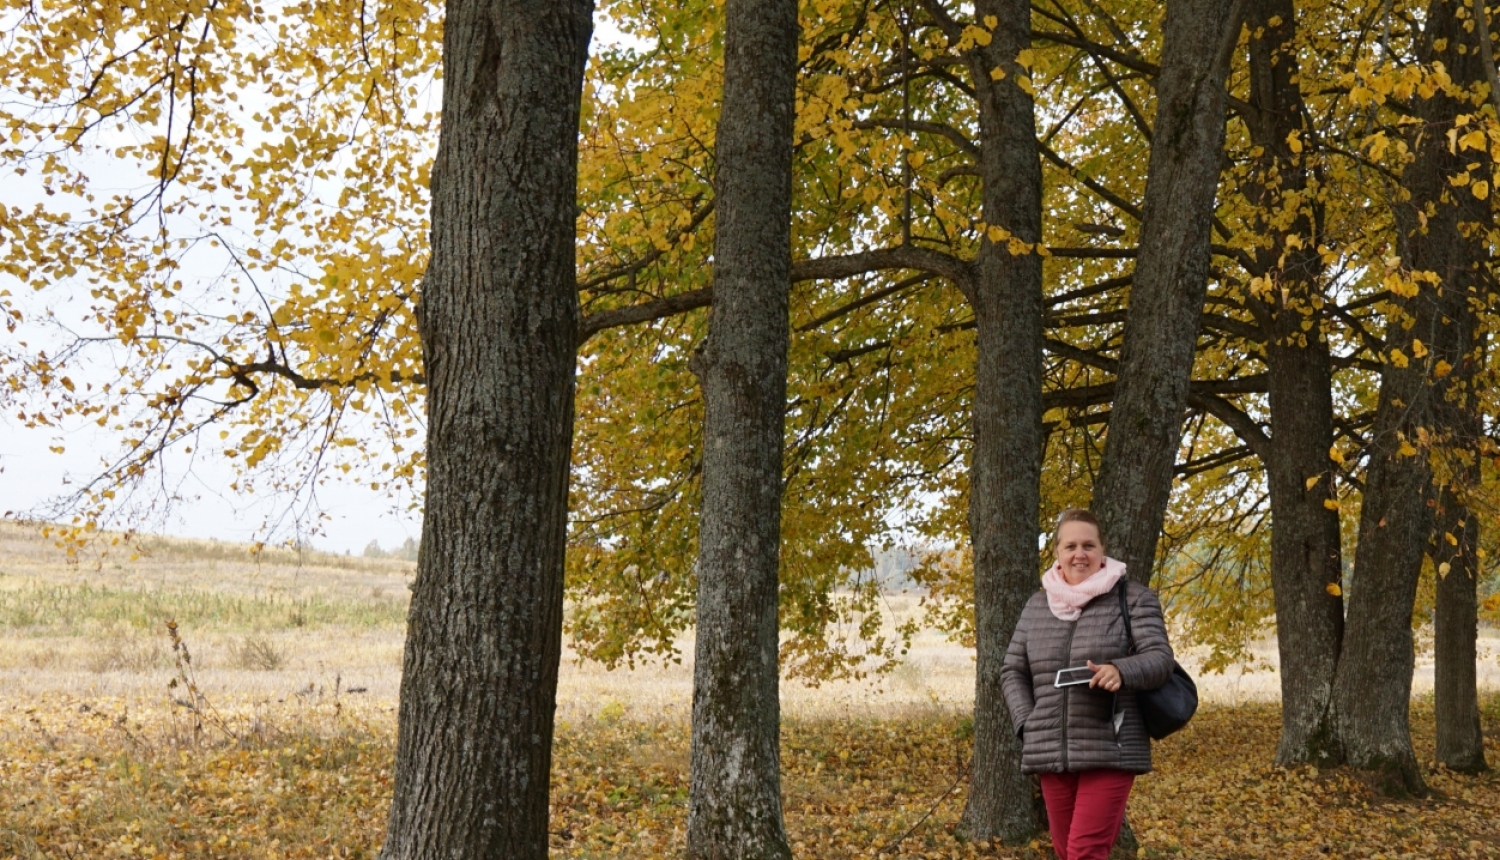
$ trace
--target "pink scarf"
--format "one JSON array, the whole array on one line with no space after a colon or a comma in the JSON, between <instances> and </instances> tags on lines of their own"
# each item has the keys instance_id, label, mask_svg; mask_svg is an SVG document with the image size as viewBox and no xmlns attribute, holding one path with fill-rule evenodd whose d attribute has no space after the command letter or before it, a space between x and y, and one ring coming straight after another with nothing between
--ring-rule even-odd
<instances>
[{"instance_id":1,"label":"pink scarf","mask_svg":"<svg viewBox=\"0 0 1500 860\"><path fill-rule=\"evenodd\" d=\"M1109 592L1126 573L1126 567L1122 562L1106 557L1102 568L1078 585L1070 585L1063 575L1060 562L1055 564L1043 575L1042 584L1047 594L1049 607L1056 618L1068 622L1077 621L1083 609L1093 599Z\"/></svg>"}]
</instances>

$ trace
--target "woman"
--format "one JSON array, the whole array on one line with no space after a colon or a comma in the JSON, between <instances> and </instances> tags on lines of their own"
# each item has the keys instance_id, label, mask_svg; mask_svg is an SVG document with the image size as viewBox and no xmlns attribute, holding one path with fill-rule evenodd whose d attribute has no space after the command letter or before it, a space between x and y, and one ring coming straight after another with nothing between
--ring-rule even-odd
<instances>
[{"instance_id":1,"label":"woman","mask_svg":"<svg viewBox=\"0 0 1500 860\"><path fill-rule=\"evenodd\" d=\"M1043 588L1027 603L1010 642L1002 671L1003 692L1023 746L1022 772L1039 774L1055 850L1060 860L1104 860L1115 840L1135 776L1151 770L1151 744L1133 693L1165 685L1175 664L1158 599L1149 588L1125 579L1125 565L1107 557L1097 520L1088 510L1068 509L1059 517L1055 540L1056 564L1043 575ZM1137 648L1130 650L1117 587L1123 581ZM1075 668L1081 671L1059 678L1059 671ZM1057 686L1076 677L1078 684Z\"/></svg>"}]
</instances>

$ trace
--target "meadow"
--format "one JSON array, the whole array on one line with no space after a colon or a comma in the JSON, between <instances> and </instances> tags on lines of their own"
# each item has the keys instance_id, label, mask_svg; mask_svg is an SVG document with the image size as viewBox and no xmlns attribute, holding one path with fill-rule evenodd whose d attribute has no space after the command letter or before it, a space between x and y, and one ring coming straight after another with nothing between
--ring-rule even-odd
<instances>
[{"instance_id":1,"label":"meadow","mask_svg":"<svg viewBox=\"0 0 1500 860\"><path fill-rule=\"evenodd\" d=\"M29 526L0 522L0 858L371 858L378 852L389 794L405 605L411 562L275 549L252 556L243 545L155 538L132 550L70 560ZM1500 775L1466 776L1428 768L1429 798L1383 799L1355 772L1270 767L1278 729L1274 671L1202 676L1205 706L1188 729L1158 745L1158 771L1139 781L1128 812L1145 858L1500 858ZM1044 837L1026 846L1004 848L958 841L952 831L964 802L964 771L971 748L971 652L926 631L901 667L875 683L784 684L783 783L788 831L801 858L948 857L1052 857ZM685 641L683 663L610 672L565 655L560 689L553 794L553 854L559 858L681 857L686 810L691 644ZM1500 765L1500 636L1487 629L1483 670L1489 760ZM1412 721L1420 757L1432 759L1430 665L1419 667ZM898 618L917 610L912 595L890 597ZM1274 664L1274 649L1262 642L1261 655Z\"/></svg>"}]
</instances>

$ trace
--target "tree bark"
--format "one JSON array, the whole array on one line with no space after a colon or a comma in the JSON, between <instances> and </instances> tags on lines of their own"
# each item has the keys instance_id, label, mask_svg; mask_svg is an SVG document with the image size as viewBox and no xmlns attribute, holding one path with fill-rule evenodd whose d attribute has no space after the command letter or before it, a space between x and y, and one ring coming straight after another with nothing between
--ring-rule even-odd
<instances>
[{"instance_id":1,"label":"tree bark","mask_svg":"<svg viewBox=\"0 0 1500 860\"><path fill-rule=\"evenodd\" d=\"M778 581L783 444L789 324L791 174L798 34L796 0L728 0L725 10L724 100L716 141L716 224L713 298L708 337L690 363L702 386L705 410L687 855L704 860L790 857L781 808L779 760Z\"/></svg>"},{"instance_id":2,"label":"tree bark","mask_svg":"<svg viewBox=\"0 0 1500 860\"><path fill-rule=\"evenodd\" d=\"M1436 506L1431 558L1438 575L1434 616L1436 760L1452 770L1471 773L1487 770L1477 688L1478 582L1481 571L1478 556L1480 520L1466 500L1481 490L1484 425L1479 393L1474 389L1484 365L1484 344L1474 303L1485 302L1490 294L1487 252L1482 242L1460 237L1461 247L1469 253L1468 266L1443 286L1441 331L1447 336L1434 349L1435 357L1454 369L1437 380L1434 395L1435 428L1443 474L1435 491ZM1469 195L1461 218L1471 223L1487 210Z\"/></svg>"},{"instance_id":3,"label":"tree bark","mask_svg":"<svg viewBox=\"0 0 1500 860\"><path fill-rule=\"evenodd\" d=\"M1172 481L1209 270L1211 226L1225 131L1226 77L1239 29L1242 0L1167 0L1163 32L1162 61L1156 84L1157 102L1139 250L1119 366L1116 393L1093 503L1112 555L1126 563L1132 579L1149 584Z\"/></svg>"},{"instance_id":4,"label":"tree bark","mask_svg":"<svg viewBox=\"0 0 1500 860\"><path fill-rule=\"evenodd\" d=\"M578 306L575 284L576 136L593 3L514 0L449 0L445 26L442 125L433 183L432 258L424 281L420 317L427 399L427 492L419 565L411 601L400 698L394 793L382 857L391 860L548 856L548 793L560 640Z\"/></svg>"},{"instance_id":5,"label":"tree bark","mask_svg":"<svg viewBox=\"0 0 1500 860\"><path fill-rule=\"evenodd\" d=\"M1287 141L1305 128L1305 107L1298 83L1295 10L1291 0L1252 0L1248 8L1250 97L1255 112L1246 116L1252 142L1263 150L1248 190L1259 221L1255 231L1270 242L1256 251L1258 286L1250 303L1265 340L1271 431L1265 462L1272 512L1271 573L1275 600L1282 700L1282 732L1276 755L1278 764L1338 765L1343 760L1331 713L1332 689L1343 637L1343 603L1337 587L1342 577L1339 514L1325 503L1335 498L1330 452L1335 439L1331 357L1323 329L1322 263L1318 249L1323 207L1316 197L1306 201L1309 170L1301 154L1292 150ZM1291 201L1303 200L1293 221L1283 226L1271 220Z\"/></svg>"},{"instance_id":6,"label":"tree bark","mask_svg":"<svg viewBox=\"0 0 1500 860\"><path fill-rule=\"evenodd\" d=\"M1434 504L1429 443L1434 426L1435 358L1454 337L1448 318L1455 295L1469 293L1475 276L1472 265L1477 258L1460 225L1475 220L1470 212L1471 191L1450 186L1448 178L1461 172L1473 154L1450 152L1447 135L1457 115L1473 108L1440 92L1415 104L1414 158L1401 177L1410 199L1395 210L1404 268L1438 275L1438 285L1419 280L1415 296L1396 299L1406 318L1386 326L1388 352L1372 434L1344 648L1335 685L1336 722L1350 765L1379 773L1384 791L1394 794L1425 793L1409 734L1409 702L1414 662L1411 617L1424 551L1431 532ZM1441 61L1460 87L1476 82L1481 72L1472 34L1466 33L1458 16L1462 3L1436 0L1429 6L1418 60L1424 63Z\"/></svg>"},{"instance_id":7,"label":"tree bark","mask_svg":"<svg viewBox=\"0 0 1500 860\"><path fill-rule=\"evenodd\" d=\"M1463 501L1462 489L1449 486L1439 490L1433 559L1438 575L1435 615L1435 700L1437 761L1452 770L1473 774L1487 770L1477 686L1477 585L1480 569L1476 554L1479 538L1479 518ZM1463 487L1477 487L1479 468L1461 468Z\"/></svg>"},{"instance_id":8,"label":"tree bark","mask_svg":"<svg viewBox=\"0 0 1500 860\"><path fill-rule=\"evenodd\" d=\"M1039 828L1032 801L1031 779L1020 772L1021 746L1002 695L1000 674L1005 652L1024 605L1037 588L1042 424L1042 371L1044 306L1040 255L1042 182L1033 99L1018 83L1027 70L1015 64L1018 53L1031 45L1030 8L1028 0L978 0L975 16L997 18L990 44L977 49L968 57L979 103L984 221L1026 245L1013 247L999 232L982 241L966 293L976 319L977 358L972 416L974 439L970 467L969 524L973 548L977 666L974 714L975 741L968 798L961 823L969 838L1013 843L1030 839ZM1005 73L997 82L990 73L996 67Z\"/></svg>"}]
</instances>

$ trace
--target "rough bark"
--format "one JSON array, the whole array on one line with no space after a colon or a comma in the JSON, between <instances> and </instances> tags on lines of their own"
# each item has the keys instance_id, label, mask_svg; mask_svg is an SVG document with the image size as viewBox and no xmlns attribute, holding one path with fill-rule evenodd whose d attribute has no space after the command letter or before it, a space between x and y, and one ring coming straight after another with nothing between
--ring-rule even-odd
<instances>
[{"instance_id":1,"label":"rough bark","mask_svg":"<svg viewBox=\"0 0 1500 860\"><path fill-rule=\"evenodd\" d=\"M1163 32L1162 63L1156 82L1157 102L1139 250L1119 366L1117 388L1093 504L1112 554L1127 564L1131 578L1148 585L1171 486L1209 270L1211 227L1225 128L1226 76L1239 29L1242 0L1167 0Z\"/></svg>"},{"instance_id":2,"label":"rough bark","mask_svg":"<svg viewBox=\"0 0 1500 860\"><path fill-rule=\"evenodd\" d=\"M969 523L974 559L976 644L975 745L962 826L971 839L1011 842L1029 840L1039 827L1032 802L1032 780L1019 772L1021 747L1001 691L1001 668L1010 638L1027 600L1036 591L1042 443L1042 371L1044 307L1041 258L1032 248L1013 254L1009 239L990 237L978 251L967 293L976 321L977 355L972 420L974 439L970 466ZM984 221L1033 247L1041 241L1041 176L1033 99L1017 82L1027 71L1014 63L1018 53L1030 46L1030 8L1028 0L978 0L975 15L996 17L993 40L970 56L972 79L978 83ZM997 67L1006 74L996 82L990 72Z\"/></svg>"},{"instance_id":3,"label":"rough bark","mask_svg":"<svg viewBox=\"0 0 1500 860\"><path fill-rule=\"evenodd\" d=\"M575 245L576 136L592 9L588 1L539 3L520 0L449 0L445 27L442 125L433 187L432 256L424 282L420 318L427 396L427 490L420 560L410 606L400 699L393 799L382 856L388 860L547 857L548 789L561 631L567 485L571 441L576 330Z\"/></svg>"},{"instance_id":4,"label":"rough bark","mask_svg":"<svg viewBox=\"0 0 1500 860\"><path fill-rule=\"evenodd\" d=\"M778 580L783 443L789 322L791 169L798 29L796 0L729 0L725 10L724 102L716 140L716 221L714 285L708 337L690 364L701 382L705 409L687 856L704 860L791 857L782 817L779 763Z\"/></svg>"},{"instance_id":5,"label":"rough bark","mask_svg":"<svg viewBox=\"0 0 1500 860\"><path fill-rule=\"evenodd\" d=\"M1486 251L1480 243L1468 240L1463 246L1473 255L1457 289L1444 288L1442 330L1447 336L1434 350L1436 358L1454 369L1436 381L1434 412L1439 461L1445 466L1435 491L1435 526L1431 542L1431 558L1438 575L1434 615L1435 703L1437 761L1453 770L1471 773L1487 770L1477 688L1478 584L1481 569L1478 557L1480 518L1466 502L1480 487L1484 421L1475 385L1484 362L1482 335L1473 303L1488 295ZM1466 216L1483 215L1478 205L1470 205Z\"/></svg>"},{"instance_id":6,"label":"rough bark","mask_svg":"<svg viewBox=\"0 0 1500 860\"><path fill-rule=\"evenodd\" d=\"M1271 220L1290 201L1305 199L1310 171L1302 157L1288 146L1289 137L1304 130L1305 105L1298 84L1295 11L1292 0L1252 0L1248 6L1250 90L1248 102L1255 110L1245 116L1252 142L1262 150L1248 193L1261 220L1255 229L1267 242L1254 256L1261 285L1250 303L1265 340L1271 431L1263 461L1268 477L1272 515L1271 573L1275 600L1282 700L1282 730L1276 762L1336 765L1343 759L1331 715L1332 689L1343 637L1343 601L1336 588L1342 576L1339 516L1325 503L1334 498L1334 472L1328 456L1335 439L1331 357L1323 329L1322 264L1317 250L1323 206L1315 197L1304 202L1289 225Z\"/></svg>"},{"instance_id":7,"label":"rough bark","mask_svg":"<svg viewBox=\"0 0 1500 860\"><path fill-rule=\"evenodd\" d=\"M1472 774L1487 770L1477 686L1477 585L1480 569L1476 553L1479 537L1479 518L1463 501L1462 490L1447 486L1439 492L1433 559L1439 572L1434 620L1436 747L1437 761L1453 770ZM1478 478L1478 468L1465 468L1464 483Z\"/></svg>"},{"instance_id":8,"label":"rough bark","mask_svg":"<svg viewBox=\"0 0 1500 860\"><path fill-rule=\"evenodd\" d=\"M1414 661L1411 615L1423 557L1433 522L1432 472L1427 441L1433 428L1435 354L1453 335L1445 321L1453 295L1471 288L1474 254L1461 230L1472 193L1449 185L1448 177L1462 171L1470 155L1450 152L1446 138L1457 114L1473 109L1440 92L1414 105L1420 119L1412 143L1414 157L1401 177L1410 199L1396 209L1403 267L1438 275L1438 285L1422 282L1415 296L1397 301L1411 325L1393 324L1387 327L1389 357L1399 350L1403 358L1385 363L1371 441L1344 647L1335 685L1336 724L1350 765L1379 773L1384 790L1392 794L1425 793L1409 734L1409 702ZM1419 60L1442 62L1459 85L1473 84L1481 73L1471 34L1465 33L1457 14L1463 6L1452 0L1436 0L1428 7Z\"/></svg>"},{"instance_id":9,"label":"rough bark","mask_svg":"<svg viewBox=\"0 0 1500 860\"><path fill-rule=\"evenodd\" d=\"M1448 374L1435 374L1434 415L1440 462L1445 465L1435 490L1436 518L1431 555L1438 577L1434 617L1435 708L1438 761L1453 770L1473 773L1487 770L1477 690L1477 586L1480 573L1478 551L1480 519L1466 501L1481 485L1484 423L1477 384L1484 364L1486 344L1477 313L1494 298L1494 285L1489 248L1482 238L1491 224L1493 209L1473 196L1452 191L1459 229L1453 239L1454 259L1439 292L1441 338L1434 349L1434 358L1453 368ZM1491 87L1491 106L1500 105L1486 13L1482 6L1474 6L1476 28L1456 71L1467 84L1481 73ZM1486 152L1466 152L1465 165L1477 161L1485 174L1494 165ZM1467 39L1460 22L1453 35ZM1472 56L1477 52L1479 71Z\"/></svg>"}]
</instances>

